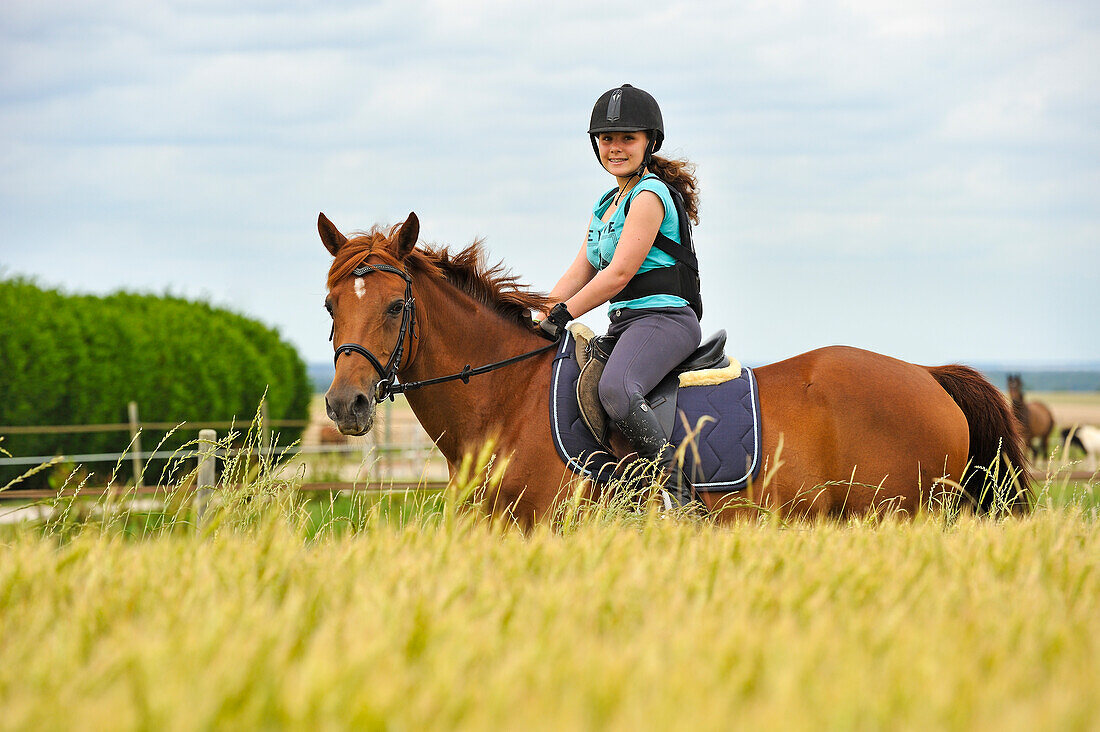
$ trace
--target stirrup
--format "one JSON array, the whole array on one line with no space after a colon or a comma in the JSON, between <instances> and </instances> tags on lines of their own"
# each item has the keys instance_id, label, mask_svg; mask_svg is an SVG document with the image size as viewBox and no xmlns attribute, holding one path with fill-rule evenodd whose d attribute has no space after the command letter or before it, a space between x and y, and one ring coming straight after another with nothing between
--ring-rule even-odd
<instances>
[{"instance_id":1,"label":"stirrup","mask_svg":"<svg viewBox=\"0 0 1100 732\"><path fill-rule=\"evenodd\" d=\"M694 486L681 467L677 464L670 444L665 449L669 454L667 460L662 460L660 468L665 480L662 489L678 507L683 508L695 505L705 506L694 489Z\"/></svg>"}]
</instances>

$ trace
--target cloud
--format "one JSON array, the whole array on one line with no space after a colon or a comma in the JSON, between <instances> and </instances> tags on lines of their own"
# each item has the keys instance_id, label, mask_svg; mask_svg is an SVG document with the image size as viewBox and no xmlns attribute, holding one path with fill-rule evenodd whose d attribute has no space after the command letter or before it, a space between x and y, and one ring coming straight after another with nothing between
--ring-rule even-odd
<instances>
[{"instance_id":1,"label":"cloud","mask_svg":"<svg viewBox=\"0 0 1100 732\"><path fill-rule=\"evenodd\" d=\"M665 113L669 152L696 160L702 187L700 243L709 326L722 326L743 312L757 312L760 322L743 333L748 355L765 359L799 350L824 334L917 360L932 351L995 359L1028 356L1017 333L1043 331L1058 358L1100 358L1096 344L1070 337L1067 325L1011 294L1030 287L1040 300L1100 311L1100 290L1084 278L1100 269L1100 157L1096 10L1086 3L808 2L564 2L538 6L511 2L144 3L109 0L92 6L14 1L0 6L0 131L8 144L0 154L0 260L12 270L55 275L75 289L176 288L234 304L281 326L312 360L326 359L324 314L314 306L327 264L312 227L319 209L347 230L396 221L416 209L426 238L459 245L485 235L490 249L539 287L549 289L579 247L587 210L610 182L593 161L585 133L591 102L606 88L628 81L655 93ZM949 307L991 323L982 339L951 320ZM947 324L923 340L924 297Z\"/></svg>"}]
</instances>

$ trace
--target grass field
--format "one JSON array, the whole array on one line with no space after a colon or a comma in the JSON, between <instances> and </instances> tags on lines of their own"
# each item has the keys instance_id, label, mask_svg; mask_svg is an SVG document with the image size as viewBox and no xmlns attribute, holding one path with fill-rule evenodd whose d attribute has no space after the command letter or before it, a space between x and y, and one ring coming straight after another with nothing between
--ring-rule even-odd
<instances>
[{"instance_id":1,"label":"grass field","mask_svg":"<svg viewBox=\"0 0 1100 732\"><path fill-rule=\"evenodd\" d=\"M56 514L52 524L5 526L0 567L0 729L193 729L214 727L369 728L837 728L1094 729L1100 726L1100 531L1092 486L1062 486L1059 498L1025 519L989 520L938 515L902 520L787 525L771 517L731 527L602 504L573 503L556 524L527 534L482 520L458 489L433 497L302 502L288 485L263 481L211 508L202 527L185 507L155 516L127 513Z\"/></svg>"},{"instance_id":2,"label":"grass field","mask_svg":"<svg viewBox=\"0 0 1100 732\"><path fill-rule=\"evenodd\" d=\"M418 728L807 729L927 728L948 729L1100 729L1100 481L1073 482L1057 474L1040 484L1036 511L1030 517L981 519L944 513L838 523L783 522L773 515L731 526L615 503L570 502L554 523L527 534L483 518L461 479L442 495L303 497L285 471L241 457L225 467L222 487L201 521L181 492L146 513L119 499L53 501L47 519L0 526L0 729Z\"/></svg>"}]
</instances>

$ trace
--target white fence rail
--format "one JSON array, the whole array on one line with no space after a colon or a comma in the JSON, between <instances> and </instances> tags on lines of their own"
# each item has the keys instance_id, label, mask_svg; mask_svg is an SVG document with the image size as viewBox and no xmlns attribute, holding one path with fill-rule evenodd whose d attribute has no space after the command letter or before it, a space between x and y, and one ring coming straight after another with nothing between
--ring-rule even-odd
<instances>
[{"instance_id":1,"label":"white fence rail","mask_svg":"<svg viewBox=\"0 0 1100 732\"><path fill-rule=\"evenodd\" d=\"M83 425L0 426L0 435L59 434L81 434L124 431L130 435L126 448L115 452L37 455L5 455L0 451L0 467L29 467L58 462L82 464L130 462L137 481L134 485L139 488L148 460L187 460L197 458L204 451L201 431L217 429L246 433L254 427L252 421L141 422L136 402L129 402L127 422ZM384 472L392 472L394 461L441 461L442 457L435 446L419 428L400 442L391 441L393 433L390 410L385 408L380 416L380 429L376 429L371 440L355 443L322 441L318 444L275 445L274 438L279 428L323 429L307 420L269 420L263 403L258 423L258 447L252 447L251 452L280 462L310 455L362 455L363 460L381 461ZM143 450L141 440L143 431L164 431L177 430L200 433L197 447ZM237 455L241 450L220 448L215 451L216 457L223 459Z\"/></svg>"},{"instance_id":2,"label":"white fence rail","mask_svg":"<svg viewBox=\"0 0 1100 732\"><path fill-rule=\"evenodd\" d=\"M130 458L144 461L156 459L187 459L197 457L201 451L193 449L187 450L164 450L139 453L135 451L109 453L65 454L24 457L0 458L0 466L17 466L36 465L60 458L64 462L84 463L105 462L117 462ZM364 448L360 445L345 444L343 445L318 445L287 447L275 447L259 453L264 455L279 458L288 458L308 454L364 453ZM375 445L370 446L370 451L379 454L399 454L405 457L411 453L422 454L426 457L436 454L437 450L434 445L415 444ZM247 449L239 450L216 450L216 457L227 458Z\"/></svg>"}]
</instances>

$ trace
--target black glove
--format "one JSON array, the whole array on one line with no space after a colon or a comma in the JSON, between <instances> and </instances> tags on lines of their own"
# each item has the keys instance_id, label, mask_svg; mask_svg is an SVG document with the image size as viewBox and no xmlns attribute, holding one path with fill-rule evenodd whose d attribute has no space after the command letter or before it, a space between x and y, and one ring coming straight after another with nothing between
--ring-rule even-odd
<instances>
[{"instance_id":1,"label":"black glove","mask_svg":"<svg viewBox=\"0 0 1100 732\"><path fill-rule=\"evenodd\" d=\"M546 318L540 322L540 327L554 339L559 338L565 327L573 318L564 303L558 303L549 312Z\"/></svg>"}]
</instances>

